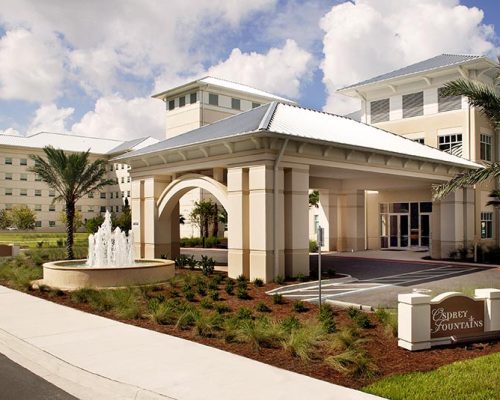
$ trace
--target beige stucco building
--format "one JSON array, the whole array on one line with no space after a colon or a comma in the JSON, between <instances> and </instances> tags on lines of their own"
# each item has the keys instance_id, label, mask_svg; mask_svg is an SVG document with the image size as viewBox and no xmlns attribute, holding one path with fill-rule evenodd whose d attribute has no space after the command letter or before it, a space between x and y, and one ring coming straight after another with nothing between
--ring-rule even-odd
<instances>
[{"instance_id":1,"label":"beige stucco building","mask_svg":"<svg viewBox=\"0 0 500 400\"><path fill-rule=\"evenodd\" d=\"M83 220L95 217L108 210L117 214L121 212L126 198L131 198L131 181L128 165L109 161L112 157L156 143L159 140L149 137L127 141L45 132L41 132L30 136L0 135L0 209L10 209L17 205L27 205L36 213L36 231L62 231L66 228L59 218L64 205L53 201L56 195L55 191L49 190L48 186L27 169L34 165L29 154L43 155L43 146L51 145L69 152L77 152L90 150L90 160L103 159L108 161L108 178L114 180L116 184L108 186L100 193L82 198L77 205L77 210L81 213Z\"/></svg>"}]
</instances>

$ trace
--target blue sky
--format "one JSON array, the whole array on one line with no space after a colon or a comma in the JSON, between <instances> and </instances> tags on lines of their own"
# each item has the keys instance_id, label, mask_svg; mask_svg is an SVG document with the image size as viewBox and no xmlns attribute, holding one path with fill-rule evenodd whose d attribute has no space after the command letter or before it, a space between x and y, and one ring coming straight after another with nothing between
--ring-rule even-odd
<instances>
[{"instance_id":1,"label":"blue sky","mask_svg":"<svg viewBox=\"0 0 500 400\"><path fill-rule=\"evenodd\" d=\"M57 0L0 0L0 133L25 135L44 130L123 139L149 135L162 138L164 134L164 108L161 102L150 98L151 94L205 75L212 75L248 84L296 100L304 106L342 114L357 108L357 102L336 94L338 88L445 52L484 54L494 58L499 52L500 3L487 0L367 0L343 1L323 0L261 0L228 2L224 0L185 0L162 2L151 0L89 0L85 2Z\"/></svg>"}]
</instances>

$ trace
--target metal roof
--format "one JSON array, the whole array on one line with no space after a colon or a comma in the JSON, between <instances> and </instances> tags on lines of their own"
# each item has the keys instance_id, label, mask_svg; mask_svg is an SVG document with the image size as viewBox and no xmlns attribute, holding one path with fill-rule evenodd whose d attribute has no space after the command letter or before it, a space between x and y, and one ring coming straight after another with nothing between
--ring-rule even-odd
<instances>
[{"instance_id":1,"label":"metal roof","mask_svg":"<svg viewBox=\"0 0 500 400\"><path fill-rule=\"evenodd\" d=\"M125 151L140 147L141 143L149 144L158 140L150 137L127 141L103 138L91 137L79 135L50 132L41 132L26 136L0 134L0 145L14 146L32 148L42 148L48 145L67 151L82 152L90 149L90 152L96 154L109 154L116 153L120 151Z\"/></svg>"},{"instance_id":2,"label":"metal roof","mask_svg":"<svg viewBox=\"0 0 500 400\"><path fill-rule=\"evenodd\" d=\"M178 95L182 92L188 91L198 87L207 85L223 89L245 93L252 96L257 96L261 98L267 99L270 101L278 101L296 104L293 100L278 96L269 92L246 85L211 76L208 76L192 81L177 87L172 88L152 96L154 98L164 99L171 96L174 97Z\"/></svg>"},{"instance_id":3,"label":"metal roof","mask_svg":"<svg viewBox=\"0 0 500 400\"><path fill-rule=\"evenodd\" d=\"M371 84L396 78L419 73L443 67L462 64L474 60L483 58L486 59L486 57L478 55L441 54L432 58L424 60L384 74L376 76L366 80L338 89L341 91Z\"/></svg>"},{"instance_id":4,"label":"metal roof","mask_svg":"<svg viewBox=\"0 0 500 400\"><path fill-rule=\"evenodd\" d=\"M348 118L287 104L274 102L246 112L241 113L158 143L116 158L117 160L126 159L141 158L149 154L195 146L214 141L226 140L248 134L280 134L308 140L320 141L324 144L339 144L346 147L377 151L396 155L441 162L472 168L480 166L467 160L416 142L401 136Z\"/></svg>"}]
</instances>

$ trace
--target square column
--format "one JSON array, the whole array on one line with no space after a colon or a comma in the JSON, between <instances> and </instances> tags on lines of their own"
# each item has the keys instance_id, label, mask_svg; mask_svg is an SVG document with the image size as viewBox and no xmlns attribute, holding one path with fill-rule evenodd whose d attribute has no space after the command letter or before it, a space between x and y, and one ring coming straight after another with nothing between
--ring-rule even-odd
<instances>
[{"instance_id":1,"label":"square column","mask_svg":"<svg viewBox=\"0 0 500 400\"><path fill-rule=\"evenodd\" d=\"M301 274L305 276L309 276L309 256L308 233L308 220L309 208L308 210L309 169L290 168L285 170L284 175L284 196L285 228L284 232L285 236L285 275L292 277Z\"/></svg>"},{"instance_id":2,"label":"square column","mask_svg":"<svg viewBox=\"0 0 500 400\"><path fill-rule=\"evenodd\" d=\"M138 258L144 258L144 180L137 180L133 179L131 185L131 205L130 203L132 219L132 231L134 236L135 256Z\"/></svg>"},{"instance_id":3,"label":"square column","mask_svg":"<svg viewBox=\"0 0 500 400\"><path fill-rule=\"evenodd\" d=\"M321 214L320 221L324 230L324 239L325 243L321 251L336 251L338 247L339 233L338 200L338 196L336 192L332 190L320 189L319 191L320 195L319 208Z\"/></svg>"},{"instance_id":4,"label":"square column","mask_svg":"<svg viewBox=\"0 0 500 400\"><path fill-rule=\"evenodd\" d=\"M250 264L249 233L249 173L248 168L229 168L227 172L227 180L229 207L228 214L228 277L235 278L241 275L250 278Z\"/></svg>"},{"instance_id":5,"label":"square column","mask_svg":"<svg viewBox=\"0 0 500 400\"><path fill-rule=\"evenodd\" d=\"M144 221L143 226L144 233L143 237L144 253L144 258L159 258L163 256L173 259L180 253L179 236L179 208L178 203L173 209L170 215L164 214L160 216L158 212L157 202L160 196L171 180L171 176L157 176L147 178L143 180L144 193L143 208Z\"/></svg>"},{"instance_id":6,"label":"square column","mask_svg":"<svg viewBox=\"0 0 500 400\"><path fill-rule=\"evenodd\" d=\"M250 279L260 278L269 283L278 275L284 276L285 272L284 265L284 223L283 190L283 170L279 170L277 184L278 190L276 216L274 208L274 172L272 166L268 165L249 166L249 237L250 259ZM274 251L275 245L278 252L278 265L275 265L275 255Z\"/></svg>"},{"instance_id":7,"label":"square column","mask_svg":"<svg viewBox=\"0 0 500 400\"><path fill-rule=\"evenodd\" d=\"M365 195L364 190L356 190L355 192L339 194L339 201L341 234L339 236L337 251L359 251L365 249L365 238L366 234L365 223L366 218L365 203Z\"/></svg>"}]
</instances>

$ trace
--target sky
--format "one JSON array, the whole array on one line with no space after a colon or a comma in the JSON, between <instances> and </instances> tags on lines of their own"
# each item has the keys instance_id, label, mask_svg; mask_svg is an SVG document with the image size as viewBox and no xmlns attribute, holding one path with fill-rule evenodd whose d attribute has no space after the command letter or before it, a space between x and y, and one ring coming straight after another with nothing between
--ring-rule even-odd
<instances>
[{"instance_id":1,"label":"sky","mask_svg":"<svg viewBox=\"0 0 500 400\"><path fill-rule=\"evenodd\" d=\"M165 108L162 101L150 98L154 94L207 75L239 82L295 100L302 106L339 114L357 110L359 103L336 93L339 88L443 53L480 54L495 59L500 53L500 1L494 0L234 0L0 0L0 134L28 135L41 131L48 131L125 140L146 136L165 138Z\"/></svg>"}]
</instances>

